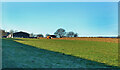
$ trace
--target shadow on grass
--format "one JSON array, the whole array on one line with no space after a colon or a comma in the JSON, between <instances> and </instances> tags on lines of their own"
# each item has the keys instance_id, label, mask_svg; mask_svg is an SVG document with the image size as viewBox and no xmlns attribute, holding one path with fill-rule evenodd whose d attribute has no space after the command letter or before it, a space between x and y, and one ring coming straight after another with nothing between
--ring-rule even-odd
<instances>
[{"instance_id":1,"label":"shadow on grass","mask_svg":"<svg viewBox=\"0 0 120 70\"><path fill-rule=\"evenodd\" d=\"M2 64L3 68L119 68L115 66L111 66L101 63L100 63L93 61L77 57L69 55L67 55L63 53L56 52L43 49L37 48L33 46L27 45L20 43L19 43L13 40L22 40L20 39L12 39L6 40L8 39L3 39L2 42L3 51L2 55L3 54L2 58L3 60Z\"/></svg>"}]
</instances>

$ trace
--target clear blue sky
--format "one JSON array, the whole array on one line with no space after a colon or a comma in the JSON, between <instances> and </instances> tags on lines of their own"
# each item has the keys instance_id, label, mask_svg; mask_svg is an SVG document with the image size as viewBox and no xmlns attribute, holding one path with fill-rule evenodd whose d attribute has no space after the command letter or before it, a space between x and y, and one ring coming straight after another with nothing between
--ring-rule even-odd
<instances>
[{"instance_id":1,"label":"clear blue sky","mask_svg":"<svg viewBox=\"0 0 120 70\"><path fill-rule=\"evenodd\" d=\"M118 3L116 2L4 2L2 6L2 17L3 21L2 28L8 31L11 29L21 31L26 31L30 33L40 34L44 34L45 35L46 33L53 34L58 28L62 28L66 30L66 32L72 31L77 33L82 36L91 35L117 35L118 33L118 5L117 7Z\"/></svg>"}]
</instances>

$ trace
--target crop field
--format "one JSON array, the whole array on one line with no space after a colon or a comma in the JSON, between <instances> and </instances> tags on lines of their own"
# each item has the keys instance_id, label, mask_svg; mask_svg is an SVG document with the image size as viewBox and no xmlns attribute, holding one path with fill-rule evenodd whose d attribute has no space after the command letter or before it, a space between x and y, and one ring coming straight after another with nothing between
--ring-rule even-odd
<instances>
[{"instance_id":1,"label":"crop field","mask_svg":"<svg viewBox=\"0 0 120 70\"><path fill-rule=\"evenodd\" d=\"M96 41L107 42L114 43L118 43L118 38L101 38L93 37L95 38L89 37L72 37L70 38L59 38L57 39L70 40L79 40L92 41Z\"/></svg>"},{"instance_id":2,"label":"crop field","mask_svg":"<svg viewBox=\"0 0 120 70\"><path fill-rule=\"evenodd\" d=\"M25 59L31 61L32 59L25 57L25 53L28 55L26 56L30 55L29 57L33 58L36 57L37 62L41 61L42 59L43 58L43 61L45 61L44 59L47 59L47 62L43 62L49 64L45 67L50 67L49 65L50 65L49 62L51 61L53 61L52 63L59 63L53 65L54 68L54 65L59 65L55 67L60 67L64 68L64 66L66 67L71 68L69 67L80 67L80 64L82 68L89 67L87 68L93 67L91 68L98 67L96 68L107 66L118 66L118 43L115 41L118 39L112 39L112 40L107 42L103 40L103 41L101 40L105 38L103 38L97 41L96 40L98 39L92 40L88 39L88 42L86 39L82 40L78 40L74 39L71 40L67 39L66 40L62 39L38 39L20 38L16 38L14 39L3 39L4 43L3 45L3 54L7 54L8 53L4 51L7 49L4 49L5 47L9 47L11 50L13 45L14 46L13 48L15 49L13 54L14 54L18 54L14 52L19 52L19 56L20 54L24 54L24 55L20 57L24 57L29 59ZM41 49L55 53L56 54L52 54L49 52L45 53L47 52L42 51L42 55L40 50ZM9 54L9 56L9 58L13 56ZM82 59L85 61L81 61L80 63L80 59ZM28 61L28 63L32 65L33 64ZM34 48L32 48L28 46L32 46ZM64 63L60 63L62 60ZM8 42L8 44L4 44ZM42 56L45 55L44 58ZM8 56L4 56L4 57L8 57ZM2 61L4 62L7 60ZM16 55L17 58L18 55ZM49 61L49 58L51 60ZM20 60L21 62L23 61L21 60ZM32 61L35 62L35 61L36 60ZM26 65L22 64L24 65L23 67ZM5 67L5 66L6 65L2 66ZM62 65L63 65L63 66L59 66ZM7 52L9 52L10 50ZM23 51L24 49L24 53ZM31 52L31 56L30 54ZM66 64L67 62L68 64ZM66 65L64 65L65 63ZM42 66L44 67L46 66ZM23 48L20 48L21 47ZM29 52L26 52L27 51ZM36 52L38 53L35 53ZM66 56L67 55L69 56ZM73 58L75 59L72 59ZM12 60L13 62L13 59ZM70 65L71 63L71 66ZM9 65L8 66L9 68ZM29 65L28 66L29 68ZM73 65L75 66L72 66Z\"/></svg>"}]
</instances>

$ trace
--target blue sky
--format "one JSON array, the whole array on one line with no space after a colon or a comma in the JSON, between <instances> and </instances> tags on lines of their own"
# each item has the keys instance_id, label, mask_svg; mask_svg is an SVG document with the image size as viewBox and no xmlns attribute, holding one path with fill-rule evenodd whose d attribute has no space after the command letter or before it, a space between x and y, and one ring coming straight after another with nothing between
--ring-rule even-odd
<instances>
[{"instance_id":1,"label":"blue sky","mask_svg":"<svg viewBox=\"0 0 120 70\"><path fill-rule=\"evenodd\" d=\"M3 2L118 2L120 0L0 0Z\"/></svg>"},{"instance_id":2,"label":"blue sky","mask_svg":"<svg viewBox=\"0 0 120 70\"><path fill-rule=\"evenodd\" d=\"M4 2L2 5L2 19L3 25L2 23L2 28L8 31L11 29L21 31L25 31L31 33L39 34L43 34L45 35L46 33L53 34L59 28L63 28L67 31L65 32L73 31L79 34L79 36L83 36L106 35L117 35L118 33L118 6L117 8L118 3L116 2Z\"/></svg>"}]
</instances>

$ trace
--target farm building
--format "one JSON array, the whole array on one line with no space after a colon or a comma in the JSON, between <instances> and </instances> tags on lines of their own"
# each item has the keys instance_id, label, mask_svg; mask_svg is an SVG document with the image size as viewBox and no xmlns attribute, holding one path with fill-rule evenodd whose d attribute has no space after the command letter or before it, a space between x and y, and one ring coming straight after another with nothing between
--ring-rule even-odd
<instances>
[{"instance_id":1,"label":"farm building","mask_svg":"<svg viewBox=\"0 0 120 70\"><path fill-rule=\"evenodd\" d=\"M13 38L13 36L14 35L10 34L6 37L9 38Z\"/></svg>"},{"instance_id":2,"label":"farm building","mask_svg":"<svg viewBox=\"0 0 120 70\"><path fill-rule=\"evenodd\" d=\"M0 29L0 38L3 37L1 38L6 38L10 33L5 31L5 30Z\"/></svg>"},{"instance_id":3,"label":"farm building","mask_svg":"<svg viewBox=\"0 0 120 70\"><path fill-rule=\"evenodd\" d=\"M30 35L28 33L24 32L15 32L17 33L13 33L13 37L24 38L29 38Z\"/></svg>"},{"instance_id":4,"label":"farm building","mask_svg":"<svg viewBox=\"0 0 120 70\"><path fill-rule=\"evenodd\" d=\"M48 35L47 38L48 39L56 38L56 35Z\"/></svg>"},{"instance_id":5,"label":"farm building","mask_svg":"<svg viewBox=\"0 0 120 70\"><path fill-rule=\"evenodd\" d=\"M22 32L18 32L11 34L8 35L7 38L29 38L29 34L25 32L20 31Z\"/></svg>"}]
</instances>

